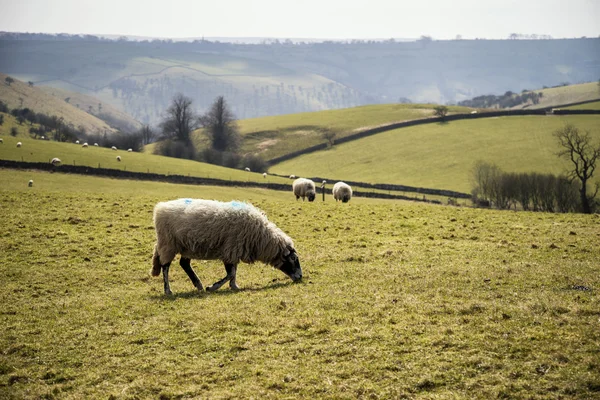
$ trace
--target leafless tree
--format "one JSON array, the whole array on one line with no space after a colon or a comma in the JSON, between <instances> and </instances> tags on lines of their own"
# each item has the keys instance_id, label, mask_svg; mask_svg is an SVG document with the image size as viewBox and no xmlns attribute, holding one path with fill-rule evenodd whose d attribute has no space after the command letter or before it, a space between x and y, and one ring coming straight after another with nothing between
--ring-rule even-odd
<instances>
[{"instance_id":1,"label":"leafless tree","mask_svg":"<svg viewBox=\"0 0 600 400\"><path fill-rule=\"evenodd\" d=\"M191 144L191 133L199 127L199 120L192 108L192 99L187 97L180 93L175 95L170 106L166 111L166 115L160 125L164 137L173 140L182 142L185 144Z\"/></svg>"},{"instance_id":2,"label":"leafless tree","mask_svg":"<svg viewBox=\"0 0 600 400\"><path fill-rule=\"evenodd\" d=\"M201 125L205 128L205 132L211 142L212 149L221 152L227 151L232 152L236 152L241 144L241 137L239 133L235 117L231 111L223 96L219 96L214 101L210 109L205 115L200 118Z\"/></svg>"},{"instance_id":3,"label":"leafless tree","mask_svg":"<svg viewBox=\"0 0 600 400\"><path fill-rule=\"evenodd\" d=\"M149 144L154 142L156 135L155 133L149 125L143 125L138 132L142 139L142 144L145 145Z\"/></svg>"},{"instance_id":4,"label":"leafless tree","mask_svg":"<svg viewBox=\"0 0 600 400\"><path fill-rule=\"evenodd\" d=\"M323 134L323 138L327 140L329 147L333 147L334 143L335 145L335 140L337 135L336 132L331 131L327 131Z\"/></svg>"},{"instance_id":5,"label":"leafless tree","mask_svg":"<svg viewBox=\"0 0 600 400\"><path fill-rule=\"evenodd\" d=\"M448 107L441 105L434 107L434 115L443 119L445 118L448 113L449 110Z\"/></svg>"},{"instance_id":6,"label":"leafless tree","mask_svg":"<svg viewBox=\"0 0 600 400\"><path fill-rule=\"evenodd\" d=\"M571 181L579 180L580 186L579 190L581 205L581 211L584 213L591 213L594 198L598 192L599 186L596 184L595 192L591 195L588 194L588 182L593 176L596 166L597 161L600 156L600 145L593 146L589 132L581 133L578 128L571 124L567 124L562 128L555 131L554 135L557 139L562 150L558 152L558 156L565 158L571 162L571 168L567 175Z\"/></svg>"}]
</instances>

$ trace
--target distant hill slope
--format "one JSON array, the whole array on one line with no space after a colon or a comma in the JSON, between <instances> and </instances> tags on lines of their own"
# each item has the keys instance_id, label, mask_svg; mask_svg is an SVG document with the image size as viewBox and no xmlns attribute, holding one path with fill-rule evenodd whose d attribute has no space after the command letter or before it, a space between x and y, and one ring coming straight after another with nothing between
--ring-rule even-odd
<instances>
[{"instance_id":1,"label":"distant hill slope","mask_svg":"<svg viewBox=\"0 0 600 400\"><path fill-rule=\"evenodd\" d=\"M63 101L69 100L68 103L75 106L80 109L90 113L105 122L112 127L120 130L124 132L133 132L141 128L142 124L126 113L109 104L104 104L95 97L75 92L48 86L39 86L43 91Z\"/></svg>"},{"instance_id":2,"label":"distant hill slope","mask_svg":"<svg viewBox=\"0 0 600 400\"><path fill-rule=\"evenodd\" d=\"M0 35L0 70L22 79L92 95L104 104L111 104L142 122L157 123L175 93L181 92L193 98L195 107L201 112L207 109L216 96L224 95L239 119L396 102L407 98L414 102L458 102L478 95L558 85L563 82L587 82L597 80L600 72L600 38L559 40L469 40L398 42L306 43L234 44L199 41L192 43L158 41L146 42L75 40L17 40Z\"/></svg>"},{"instance_id":3,"label":"distant hill slope","mask_svg":"<svg viewBox=\"0 0 600 400\"><path fill-rule=\"evenodd\" d=\"M579 116L520 116L484 118L423 125L398 129L338 145L330 149L297 157L271 167L270 172L287 175L292 174L300 176L318 177L374 183L387 183L470 192L471 170L475 161L482 160L495 163L506 171L513 172L523 171L561 173L568 165L554 154L559 150L552 133L567 123L572 123L583 130L589 130L596 142L600 142L600 116Z\"/></svg>"},{"instance_id":4,"label":"distant hill slope","mask_svg":"<svg viewBox=\"0 0 600 400\"><path fill-rule=\"evenodd\" d=\"M533 91L542 94L538 104L526 104L515 107L515 109L526 108L538 109L585 101L600 99L600 87L597 82L590 82L581 84L569 85L551 88L547 88ZM584 106L582 109L589 109Z\"/></svg>"},{"instance_id":5,"label":"distant hill slope","mask_svg":"<svg viewBox=\"0 0 600 400\"><path fill-rule=\"evenodd\" d=\"M73 124L75 127L82 126L89 133L95 132L99 133L108 132L114 132L114 129L105 122L95 116L88 113L58 98L47 93L39 87L29 85L16 79L9 85L5 84L6 74L0 73L0 99L7 104L9 108L28 108L36 112L63 118L65 122Z\"/></svg>"},{"instance_id":6,"label":"distant hill slope","mask_svg":"<svg viewBox=\"0 0 600 400\"><path fill-rule=\"evenodd\" d=\"M318 144L328 142L323 135L327 133L335 134L335 140L372 128L397 122L423 118L433 117L435 105L427 104L386 104L382 105L373 105L334 110L321 111L309 113L302 113L242 120L238 121L240 131L243 137L242 152L258 154L266 160L271 159ZM195 133L197 146L203 149L207 144L201 129ZM450 113L463 112L470 112L471 108L450 106Z\"/></svg>"}]
</instances>

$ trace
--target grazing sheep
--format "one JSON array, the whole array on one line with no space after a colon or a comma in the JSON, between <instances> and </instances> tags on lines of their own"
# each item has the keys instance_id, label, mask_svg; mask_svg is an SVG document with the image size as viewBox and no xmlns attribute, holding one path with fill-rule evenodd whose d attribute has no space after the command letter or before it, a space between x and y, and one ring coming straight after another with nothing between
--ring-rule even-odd
<instances>
[{"instance_id":1,"label":"grazing sheep","mask_svg":"<svg viewBox=\"0 0 600 400\"><path fill-rule=\"evenodd\" d=\"M20 148L22 145L22 143L21 142L17 142L16 147Z\"/></svg>"},{"instance_id":2,"label":"grazing sheep","mask_svg":"<svg viewBox=\"0 0 600 400\"><path fill-rule=\"evenodd\" d=\"M99 146L98 143L94 143L94 146L97 147Z\"/></svg>"},{"instance_id":3,"label":"grazing sheep","mask_svg":"<svg viewBox=\"0 0 600 400\"><path fill-rule=\"evenodd\" d=\"M3 142L3 140L1 137L0 139L0 144L4 143Z\"/></svg>"},{"instance_id":4,"label":"grazing sheep","mask_svg":"<svg viewBox=\"0 0 600 400\"><path fill-rule=\"evenodd\" d=\"M227 276L206 289L210 291L217 290L228 281L231 289L239 289L235 281L238 262L252 263L259 261L269 264L285 273L294 281L302 279L302 271L292 239L274 224L268 220L262 211L247 203L234 201L226 203L216 201L196 199L180 199L171 201L158 203L154 208L154 223L157 236L157 242L154 248L152 276L159 276L162 269L165 294L171 294L168 275L170 265L177 253L181 254L180 264L194 285L200 291L204 290L202 284L190 264L191 259L208 260L221 260L224 264Z\"/></svg>"},{"instance_id":5,"label":"grazing sheep","mask_svg":"<svg viewBox=\"0 0 600 400\"><path fill-rule=\"evenodd\" d=\"M121 161L121 157L119 156L116 157L116 158L119 163Z\"/></svg>"},{"instance_id":6,"label":"grazing sheep","mask_svg":"<svg viewBox=\"0 0 600 400\"><path fill-rule=\"evenodd\" d=\"M133 152L132 148L130 148L126 151L129 152Z\"/></svg>"},{"instance_id":7,"label":"grazing sheep","mask_svg":"<svg viewBox=\"0 0 600 400\"><path fill-rule=\"evenodd\" d=\"M75 144L80 144L80 142L81 141L77 140L76 139Z\"/></svg>"},{"instance_id":8,"label":"grazing sheep","mask_svg":"<svg viewBox=\"0 0 600 400\"><path fill-rule=\"evenodd\" d=\"M250 168L247 167L243 169L246 171L247 172L251 172Z\"/></svg>"},{"instance_id":9,"label":"grazing sheep","mask_svg":"<svg viewBox=\"0 0 600 400\"><path fill-rule=\"evenodd\" d=\"M41 140L45 140L45 136L41 136Z\"/></svg>"},{"instance_id":10,"label":"grazing sheep","mask_svg":"<svg viewBox=\"0 0 600 400\"><path fill-rule=\"evenodd\" d=\"M312 180L304 178L299 178L294 181L292 186L294 195L295 194L297 201L301 196L304 202L306 196L310 202L314 201L316 193L315 184Z\"/></svg>"},{"instance_id":11,"label":"grazing sheep","mask_svg":"<svg viewBox=\"0 0 600 400\"><path fill-rule=\"evenodd\" d=\"M28 185L28 187L32 187L33 185L33 180L29 180Z\"/></svg>"},{"instance_id":12,"label":"grazing sheep","mask_svg":"<svg viewBox=\"0 0 600 400\"><path fill-rule=\"evenodd\" d=\"M266 178L267 177L267 173L265 171L263 174L263 178Z\"/></svg>"},{"instance_id":13,"label":"grazing sheep","mask_svg":"<svg viewBox=\"0 0 600 400\"><path fill-rule=\"evenodd\" d=\"M295 175L291 175L290 174L289 179L296 179L296 176Z\"/></svg>"},{"instance_id":14,"label":"grazing sheep","mask_svg":"<svg viewBox=\"0 0 600 400\"><path fill-rule=\"evenodd\" d=\"M56 166L60 165L62 161L58 158L54 158L51 160L51 164L55 166Z\"/></svg>"},{"instance_id":15,"label":"grazing sheep","mask_svg":"<svg viewBox=\"0 0 600 400\"><path fill-rule=\"evenodd\" d=\"M117 147L113 146L110 148L115 151L117 150Z\"/></svg>"},{"instance_id":16,"label":"grazing sheep","mask_svg":"<svg viewBox=\"0 0 600 400\"><path fill-rule=\"evenodd\" d=\"M348 202L351 199L352 195L352 190L350 186L343 182L337 182L333 187L332 191L333 193L334 198L336 202L340 200L344 203Z\"/></svg>"},{"instance_id":17,"label":"grazing sheep","mask_svg":"<svg viewBox=\"0 0 600 400\"><path fill-rule=\"evenodd\" d=\"M86 142L82 144L82 148L87 148L88 147L88 143Z\"/></svg>"}]
</instances>

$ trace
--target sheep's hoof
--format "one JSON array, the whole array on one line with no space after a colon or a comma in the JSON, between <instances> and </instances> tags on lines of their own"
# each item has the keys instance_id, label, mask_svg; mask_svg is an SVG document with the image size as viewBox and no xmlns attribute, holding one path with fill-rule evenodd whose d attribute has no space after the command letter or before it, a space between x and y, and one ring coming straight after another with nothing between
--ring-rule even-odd
<instances>
[{"instance_id":1,"label":"sheep's hoof","mask_svg":"<svg viewBox=\"0 0 600 400\"><path fill-rule=\"evenodd\" d=\"M165 291L165 295L167 296L171 296L173 295L172 291L168 290L170 291Z\"/></svg>"},{"instance_id":2,"label":"sheep's hoof","mask_svg":"<svg viewBox=\"0 0 600 400\"><path fill-rule=\"evenodd\" d=\"M236 290L234 291L240 290L240 288L237 284L233 283L235 284L230 284L231 291L232 290Z\"/></svg>"},{"instance_id":3,"label":"sheep's hoof","mask_svg":"<svg viewBox=\"0 0 600 400\"><path fill-rule=\"evenodd\" d=\"M214 291L218 289L218 287L216 287L213 285L214 286L210 286L206 288L206 291L210 292Z\"/></svg>"}]
</instances>

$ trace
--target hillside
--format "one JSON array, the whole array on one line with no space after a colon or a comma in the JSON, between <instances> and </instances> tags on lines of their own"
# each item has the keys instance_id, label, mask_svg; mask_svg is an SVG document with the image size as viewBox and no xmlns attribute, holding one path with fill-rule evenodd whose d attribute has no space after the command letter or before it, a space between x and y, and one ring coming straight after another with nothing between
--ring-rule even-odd
<instances>
[{"instance_id":1,"label":"hillside","mask_svg":"<svg viewBox=\"0 0 600 400\"><path fill-rule=\"evenodd\" d=\"M107 123L77 107L47 93L37 86L31 86L24 82L20 81L13 76L14 82L8 86L5 82L6 74L0 73L0 100L7 104L9 108L28 108L38 113L46 114L50 116L54 115L58 117L62 117L66 123L71 123L74 127L83 126L88 133L102 133L115 131Z\"/></svg>"},{"instance_id":2,"label":"hillside","mask_svg":"<svg viewBox=\"0 0 600 400\"><path fill-rule=\"evenodd\" d=\"M551 133L570 122L583 130L589 130L596 141L600 141L600 116L589 116L533 116L484 118L423 125L394 130L335 146L330 149L300 156L273 166L270 171L275 173L358 181L372 183L387 183L470 192L470 172L475 161L482 160L495 163L507 172L541 172L562 173L567 164L554 155L559 150Z\"/></svg>"},{"instance_id":3,"label":"hillside","mask_svg":"<svg viewBox=\"0 0 600 400\"><path fill-rule=\"evenodd\" d=\"M242 147L242 152L259 154L266 160L271 159L318 144L327 142L323 135L327 133L335 134L335 140L365 130L398 122L429 117L433 117L434 105L426 104L386 104L382 105L373 105L334 110L247 119L238 121L238 125L243 138ZM195 132L196 142L200 149L207 145L203 132L200 130ZM467 112L473 110L468 108L449 106L450 113Z\"/></svg>"},{"instance_id":4,"label":"hillside","mask_svg":"<svg viewBox=\"0 0 600 400\"><path fill-rule=\"evenodd\" d=\"M53 40L15 40L6 35L0 38L0 70L23 80L93 95L104 104L111 104L142 122L156 123L176 92L181 92L193 98L197 109L203 113L217 96L224 94L239 119L402 101L443 103L456 102L483 94L558 85L564 82L578 83L597 80L600 61L600 39L538 40L452 40L448 41L320 43L233 44L198 41L191 43L159 41L145 42L111 41L57 38Z\"/></svg>"},{"instance_id":5,"label":"hillside","mask_svg":"<svg viewBox=\"0 0 600 400\"><path fill-rule=\"evenodd\" d=\"M120 130L124 132L133 132L139 130L142 124L134 119L129 115L109 104L102 104L97 98L79 93L49 86L39 86L43 91L61 100L69 100L68 103L97 117L105 122L112 127Z\"/></svg>"},{"instance_id":6,"label":"hillside","mask_svg":"<svg viewBox=\"0 0 600 400\"><path fill-rule=\"evenodd\" d=\"M600 99L600 87L597 81L587 83L572 85L561 86L552 88L547 88L533 91L537 93L542 93L538 104L526 104L513 108L531 108L535 109L544 108L585 101ZM585 105L580 108L582 109L591 109Z\"/></svg>"}]
</instances>

